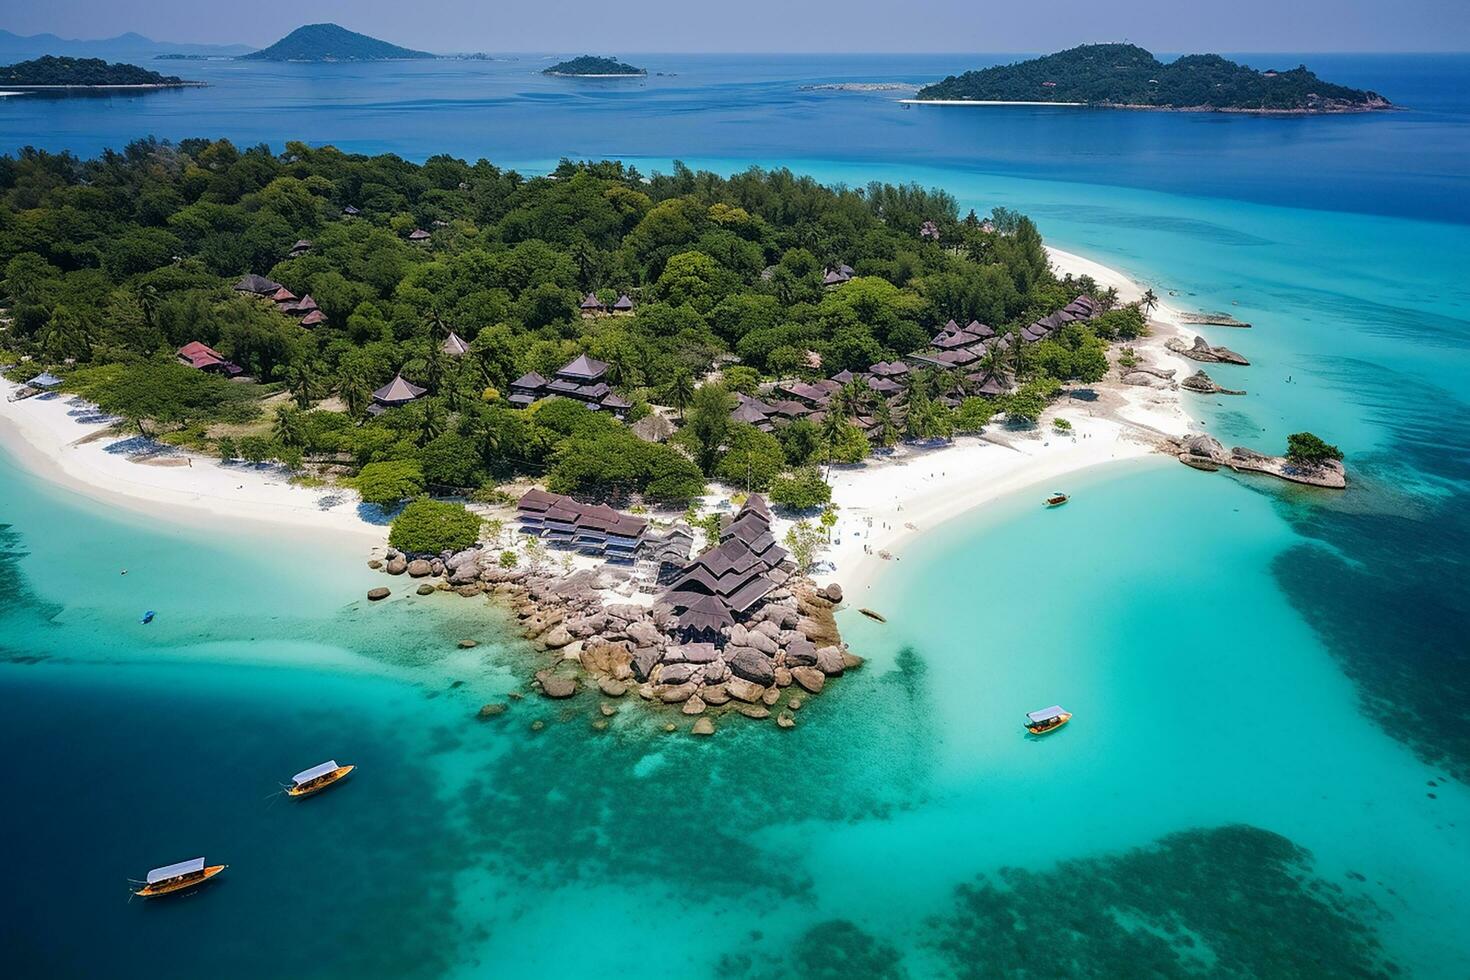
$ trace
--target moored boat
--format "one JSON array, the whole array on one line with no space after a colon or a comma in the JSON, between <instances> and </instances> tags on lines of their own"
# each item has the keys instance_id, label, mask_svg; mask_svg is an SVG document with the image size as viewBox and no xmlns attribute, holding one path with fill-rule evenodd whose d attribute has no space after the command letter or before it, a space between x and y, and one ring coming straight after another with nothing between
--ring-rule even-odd
<instances>
[{"instance_id":1,"label":"moored boat","mask_svg":"<svg viewBox=\"0 0 1470 980\"><path fill-rule=\"evenodd\" d=\"M1052 508L1060 506L1068 502L1069 498L1067 494L1060 491L1053 491L1046 499L1045 504L1048 508Z\"/></svg>"},{"instance_id":2,"label":"moored boat","mask_svg":"<svg viewBox=\"0 0 1470 980\"><path fill-rule=\"evenodd\" d=\"M154 619L156 614L154 610L147 610L140 619L140 623L144 625L150 624Z\"/></svg>"},{"instance_id":3,"label":"moored boat","mask_svg":"<svg viewBox=\"0 0 1470 980\"><path fill-rule=\"evenodd\" d=\"M288 797L306 797L321 791L339 782L354 770L354 765L339 765L334 759L301 772L292 777L292 783L286 790Z\"/></svg>"},{"instance_id":4,"label":"moored boat","mask_svg":"<svg viewBox=\"0 0 1470 980\"><path fill-rule=\"evenodd\" d=\"M1055 730L1070 721L1072 714L1058 705L1054 705L1047 708L1027 713L1026 729L1033 735L1043 735Z\"/></svg>"},{"instance_id":5,"label":"moored boat","mask_svg":"<svg viewBox=\"0 0 1470 980\"><path fill-rule=\"evenodd\" d=\"M145 898L154 898L178 893L208 881L227 868L224 864L207 866L202 856L191 860L150 870L140 888L132 890L134 895Z\"/></svg>"}]
</instances>

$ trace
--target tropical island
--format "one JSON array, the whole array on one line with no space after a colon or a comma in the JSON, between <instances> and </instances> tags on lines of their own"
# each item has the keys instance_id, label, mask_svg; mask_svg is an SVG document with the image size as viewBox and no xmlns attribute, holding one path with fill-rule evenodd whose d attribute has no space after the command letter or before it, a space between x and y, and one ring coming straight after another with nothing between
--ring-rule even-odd
<instances>
[{"instance_id":1,"label":"tropical island","mask_svg":"<svg viewBox=\"0 0 1470 980\"><path fill-rule=\"evenodd\" d=\"M541 74L559 76L582 77L601 77L646 76L648 70L621 62L613 58L584 55L557 64L543 70Z\"/></svg>"},{"instance_id":2,"label":"tropical island","mask_svg":"<svg viewBox=\"0 0 1470 980\"><path fill-rule=\"evenodd\" d=\"M329 23L303 25L264 49L239 56L239 60L309 62L358 62L435 59L438 55L403 47Z\"/></svg>"},{"instance_id":3,"label":"tropical island","mask_svg":"<svg viewBox=\"0 0 1470 980\"><path fill-rule=\"evenodd\" d=\"M1393 105L1379 94L1323 81L1304 66L1288 70L1258 71L1213 54L1186 55L1166 65L1137 45L1117 43L1085 45L1023 62L968 72L921 88L912 101L920 103L1033 103L1127 108L1270 113L1332 113L1390 109Z\"/></svg>"},{"instance_id":4,"label":"tropical island","mask_svg":"<svg viewBox=\"0 0 1470 980\"><path fill-rule=\"evenodd\" d=\"M48 55L0 68L0 86L15 88L157 88L196 86L204 83L187 81L177 76L168 76L130 64L110 63L98 58L77 58Z\"/></svg>"},{"instance_id":5,"label":"tropical island","mask_svg":"<svg viewBox=\"0 0 1470 980\"><path fill-rule=\"evenodd\" d=\"M97 162L33 151L3 160L3 213L30 216L0 225L0 352L8 417L82 483L156 486L194 501L229 497L231 512L351 526L377 542L372 567L419 582L415 594L491 595L510 606L541 657L532 673L548 698L594 684L609 698L634 690L657 709L766 718L792 684L809 696L860 662L839 637L832 614L861 583L816 580L883 562L908 529L1079 466L1181 447L1159 435L1186 432L1165 342L1174 338L1156 297L1101 267L1046 247L1030 219L1001 207L982 218L943 191L883 184L835 189L785 171L645 174L617 162L563 163L543 178L437 155L422 165L288 142L281 153L207 140L144 141ZM249 491L241 476L261 468L288 478ZM363 521L358 502L381 513L389 532ZM394 595L391 583L368 593L377 602ZM74 221L38 220L63 207Z\"/></svg>"}]
</instances>

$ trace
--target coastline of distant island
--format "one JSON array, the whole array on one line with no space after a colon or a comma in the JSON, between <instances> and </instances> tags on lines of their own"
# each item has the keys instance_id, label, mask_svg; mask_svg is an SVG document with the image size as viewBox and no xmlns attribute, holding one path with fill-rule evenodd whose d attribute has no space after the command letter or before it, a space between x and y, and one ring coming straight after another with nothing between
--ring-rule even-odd
<instances>
[{"instance_id":1,"label":"coastline of distant island","mask_svg":"<svg viewBox=\"0 0 1470 980\"><path fill-rule=\"evenodd\" d=\"M204 82L187 80L171 75L165 75L131 64L111 63L95 58L76 58L47 55L0 68L0 88L23 91L50 91L124 89L143 90L206 86Z\"/></svg>"},{"instance_id":2,"label":"coastline of distant island","mask_svg":"<svg viewBox=\"0 0 1470 980\"><path fill-rule=\"evenodd\" d=\"M1015 105L1089 107L1163 111L1224 112L1267 115L1300 115L1374 111L1397 108L1379 93L1326 82L1302 65L1290 70L1256 70L1213 54L1185 55L1166 65L1140 46L1128 44L1092 44L1025 61L968 72L921 88L906 104L950 105Z\"/></svg>"},{"instance_id":3,"label":"coastline of distant island","mask_svg":"<svg viewBox=\"0 0 1470 980\"><path fill-rule=\"evenodd\" d=\"M550 76L590 78L646 77L648 73L647 69L621 62L614 58L583 55L557 64L542 70L541 74Z\"/></svg>"}]
</instances>

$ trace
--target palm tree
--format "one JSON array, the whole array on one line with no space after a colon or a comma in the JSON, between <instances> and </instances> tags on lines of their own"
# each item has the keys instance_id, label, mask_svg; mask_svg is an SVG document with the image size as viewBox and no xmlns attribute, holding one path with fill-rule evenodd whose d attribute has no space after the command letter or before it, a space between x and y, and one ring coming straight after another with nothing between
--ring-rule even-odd
<instances>
[{"instance_id":1,"label":"palm tree","mask_svg":"<svg viewBox=\"0 0 1470 980\"><path fill-rule=\"evenodd\" d=\"M304 410L319 393L319 387L315 373L310 365L306 363L290 365L287 374L287 388L297 407Z\"/></svg>"},{"instance_id":2,"label":"palm tree","mask_svg":"<svg viewBox=\"0 0 1470 980\"><path fill-rule=\"evenodd\" d=\"M891 406L885 398L879 397L876 401L874 416L875 422L873 433L880 446L888 447L893 445L899 441L899 432L893 419Z\"/></svg>"},{"instance_id":3,"label":"palm tree","mask_svg":"<svg viewBox=\"0 0 1470 980\"><path fill-rule=\"evenodd\" d=\"M442 405L436 400L425 401L420 423L418 442L421 446L443 434L445 430L447 415Z\"/></svg>"},{"instance_id":4,"label":"palm tree","mask_svg":"<svg viewBox=\"0 0 1470 980\"><path fill-rule=\"evenodd\" d=\"M1153 309L1157 307L1159 301L1157 296L1151 288L1147 288L1142 297L1141 304L1145 313L1150 313Z\"/></svg>"},{"instance_id":5,"label":"palm tree","mask_svg":"<svg viewBox=\"0 0 1470 980\"><path fill-rule=\"evenodd\" d=\"M161 301L160 293L155 285L148 283L139 287L136 294L145 321L150 328L157 328L157 316Z\"/></svg>"},{"instance_id":6,"label":"palm tree","mask_svg":"<svg viewBox=\"0 0 1470 980\"><path fill-rule=\"evenodd\" d=\"M854 378L840 389L840 395L846 416L857 416L866 414L872 399L872 391L864 380Z\"/></svg>"},{"instance_id":7,"label":"palm tree","mask_svg":"<svg viewBox=\"0 0 1470 980\"><path fill-rule=\"evenodd\" d=\"M290 448L303 446L305 439L305 430L302 410L294 405L288 403L279 405L276 409L272 432L275 439L283 446Z\"/></svg>"},{"instance_id":8,"label":"palm tree","mask_svg":"<svg viewBox=\"0 0 1470 980\"><path fill-rule=\"evenodd\" d=\"M366 378L360 370L354 367L345 368L339 378L338 391L351 416L358 417L365 410L370 399L372 390Z\"/></svg>"},{"instance_id":9,"label":"palm tree","mask_svg":"<svg viewBox=\"0 0 1470 980\"><path fill-rule=\"evenodd\" d=\"M692 376L688 370L680 368L675 374L668 387L666 396L671 407L676 409L682 422L685 411L694 399L695 387Z\"/></svg>"}]
</instances>

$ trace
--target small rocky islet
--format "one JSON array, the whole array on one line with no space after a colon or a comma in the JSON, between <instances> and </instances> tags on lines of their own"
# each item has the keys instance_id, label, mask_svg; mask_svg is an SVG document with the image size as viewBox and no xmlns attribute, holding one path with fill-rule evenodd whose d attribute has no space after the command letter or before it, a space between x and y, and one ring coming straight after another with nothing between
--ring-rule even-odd
<instances>
[{"instance_id":1,"label":"small rocky islet","mask_svg":"<svg viewBox=\"0 0 1470 980\"><path fill-rule=\"evenodd\" d=\"M778 728L792 728L803 698L822 693L828 681L864 663L841 639L833 613L843 600L842 588L834 582L821 587L810 578L793 574L742 620L693 641L670 603L608 600L631 591L631 571L608 565L560 574L527 568L501 568L496 551L474 547L430 557L410 555L391 548L377 564L386 575L441 580L426 591L452 591L464 597L490 596L513 614L520 633L536 653L531 683L545 698L564 701L587 689L612 700L635 692L649 709L667 708L697 718L691 734L713 735L718 717L737 715L754 721L775 717ZM505 705L489 704L480 711L481 720L499 716Z\"/></svg>"}]
</instances>

